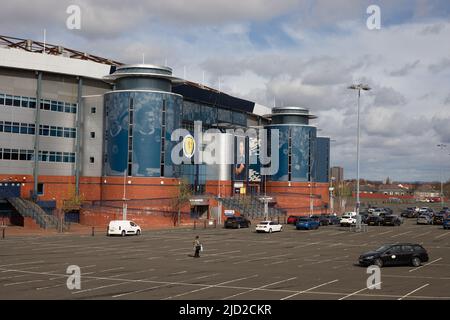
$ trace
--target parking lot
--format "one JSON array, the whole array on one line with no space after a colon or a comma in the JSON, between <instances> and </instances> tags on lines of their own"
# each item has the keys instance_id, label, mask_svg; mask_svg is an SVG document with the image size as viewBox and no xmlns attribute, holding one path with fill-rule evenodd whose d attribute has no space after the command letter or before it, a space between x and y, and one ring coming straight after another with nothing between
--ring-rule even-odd
<instances>
[{"instance_id":1,"label":"parking lot","mask_svg":"<svg viewBox=\"0 0 450 320\"><path fill-rule=\"evenodd\" d=\"M204 300L210 299L227 300L330 299L334 300L365 299L450 299L450 232L440 226L415 224L415 219L410 219L399 227L369 227L366 233L354 233L343 227L329 226L310 231L298 231L291 225L286 225L281 233L257 234L253 229L218 229L148 231L137 237L110 237L97 233L94 237L87 235L24 236L8 237L0 242L0 299L171 299ZM368 276L365 268L355 265L360 253L375 249L384 243L415 242L422 244L431 256L429 262L419 267L386 267L381 269L381 289L368 290L366 283ZM71 264L81 267L81 289L69 290L66 285L67 275L66 270ZM205 247L199 259L193 259L192 242L197 234Z\"/></svg>"}]
</instances>

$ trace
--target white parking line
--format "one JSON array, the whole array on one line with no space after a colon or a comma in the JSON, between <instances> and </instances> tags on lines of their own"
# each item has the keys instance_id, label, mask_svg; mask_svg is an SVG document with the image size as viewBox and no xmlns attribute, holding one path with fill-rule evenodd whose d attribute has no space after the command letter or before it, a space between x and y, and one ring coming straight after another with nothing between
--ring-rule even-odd
<instances>
[{"instance_id":1,"label":"white parking line","mask_svg":"<svg viewBox=\"0 0 450 320\"><path fill-rule=\"evenodd\" d=\"M235 297L245 294L261 289L274 285L285 282L290 281L296 279L297 279L297 277L293 277L291 278L279 281L262 286L257 288L246 291L236 294L220 299L222 300L226 300Z\"/></svg>"},{"instance_id":2,"label":"white parking line","mask_svg":"<svg viewBox=\"0 0 450 320\"><path fill-rule=\"evenodd\" d=\"M42 263L45 261L41 260L39 261L30 262L18 263L12 264L0 265L0 267L13 266L24 265L29 264L33 264Z\"/></svg>"},{"instance_id":3,"label":"white parking line","mask_svg":"<svg viewBox=\"0 0 450 320\"><path fill-rule=\"evenodd\" d=\"M425 287L426 287L430 284L426 284L412 291L398 299L399 300L401 300L418 291Z\"/></svg>"},{"instance_id":4,"label":"white parking line","mask_svg":"<svg viewBox=\"0 0 450 320\"><path fill-rule=\"evenodd\" d=\"M402 233L391 236L391 238L393 238L403 235L407 234L412 232L413 231L408 231L403 233Z\"/></svg>"},{"instance_id":5,"label":"white parking line","mask_svg":"<svg viewBox=\"0 0 450 320\"><path fill-rule=\"evenodd\" d=\"M114 268L102 270L98 271L99 273L113 271L117 270L121 270L125 268L123 267L116 267L118 268Z\"/></svg>"},{"instance_id":6,"label":"white parking line","mask_svg":"<svg viewBox=\"0 0 450 320\"><path fill-rule=\"evenodd\" d=\"M11 286L25 284L29 283L40 282L44 281L45 280L29 280L31 281L27 281L12 283L4 284L5 288L7 286Z\"/></svg>"},{"instance_id":7,"label":"white parking line","mask_svg":"<svg viewBox=\"0 0 450 320\"><path fill-rule=\"evenodd\" d=\"M382 282L377 283L370 286L354 292L343 297L337 300L343 300L347 298L357 294L363 291L367 290L372 287L375 287L382 284Z\"/></svg>"},{"instance_id":8,"label":"white parking line","mask_svg":"<svg viewBox=\"0 0 450 320\"><path fill-rule=\"evenodd\" d=\"M314 287L308 289L294 294L292 294L288 296L281 299L282 300L286 300L298 295L323 286L339 281L340 280L337 279L330 281Z\"/></svg>"},{"instance_id":9,"label":"white parking line","mask_svg":"<svg viewBox=\"0 0 450 320\"><path fill-rule=\"evenodd\" d=\"M450 233L447 232L434 238L435 239L441 239L439 238L444 237Z\"/></svg>"},{"instance_id":10,"label":"white parking line","mask_svg":"<svg viewBox=\"0 0 450 320\"><path fill-rule=\"evenodd\" d=\"M248 279L253 278L259 276L257 275L252 275L252 276L240 278L227 281L213 285L211 285L197 289L179 294L178 294L174 296L167 297L161 300L166 300L171 299L189 294L201 291L219 286L230 283Z\"/></svg>"},{"instance_id":11,"label":"white parking line","mask_svg":"<svg viewBox=\"0 0 450 320\"><path fill-rule=\"evenodd\" d=\"M427 232L413 236L412 238L415 238L423 236L428 234L432 232L430 231Z\"/></svg>"},{"instance_id":12,"label":"white parking line","mask_svg":"<svg viewBox=\"0 0 450 320\"><path fill-rule=\"evenodd\" d=\"M271 259L279 257L291 255L292 254L281 254L283 255L278 255L266 257L256 258L257 259L252 259L236 262L232 263L235 264L239 264L251 262L261 260Z\"/></svg>"},{"instance_id":13,"label":"white parking line","mask_svg":"<svg viewBox=\"0 0 450 320\"><path fill-rule=\"evenodd\" d=\"M438 261L442 260L442 257L439 258L433 261L423 265L410 270L408 271L410 272L420 269L433 263Z\"/></svg>"}]
</instances>

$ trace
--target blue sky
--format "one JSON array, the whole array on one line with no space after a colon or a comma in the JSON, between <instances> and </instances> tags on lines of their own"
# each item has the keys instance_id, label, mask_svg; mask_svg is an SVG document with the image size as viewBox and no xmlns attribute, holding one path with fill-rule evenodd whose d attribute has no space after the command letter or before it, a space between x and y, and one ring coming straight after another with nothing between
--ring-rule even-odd
<instances>
[{"instance_id":1,"label":"blue sky","mask_svg":"<svg viewBox=\"0 0 450 320\"><path fill-rule=\"evenodd\" d=\"M134 1L126 0L83 0L63 1L47 0L33 1L17 0L3 3L0 15L0 28L5 35L42 40L44 28L47 32L47 41L128 63L140 63L144 53L146 63L167 64L174 69L175 75L183 76L185 70L188 79L201 82L205 73L206 84L217 87L220 80L222 90L267 105L297 105L308 108L319 117L315 122L321 129L320 133L334 139L331 156L333 165L344 166L347 179L355 176L356 130L356 94L346 89L349 84L362 81L367 83L374 89L362 96L361 139L361 176L381 180L388 176L398 180L439 180L441 167L446 179L450 179L450 3L446 0L426 0L366 1L345 0L326 1L286 0L282 1L254 0L241 1L171 0ZM81 30L66 29L67 8L71 3L81 7ZM377 4L381 10L381 30L369 30L366 26L367 6ZM449 146L445 152L440 153L436 145L445 141Z\"/></svg>"}]
</instances>

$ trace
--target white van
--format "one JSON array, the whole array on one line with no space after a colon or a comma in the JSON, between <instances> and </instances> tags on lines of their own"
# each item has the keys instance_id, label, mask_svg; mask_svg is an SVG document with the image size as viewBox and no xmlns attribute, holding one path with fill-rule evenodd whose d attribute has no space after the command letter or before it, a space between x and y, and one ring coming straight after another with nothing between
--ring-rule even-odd
<instances>
[{"instance_id":1,"label":"white van","mask_svg":"<svg viewBox=\"0 0 450 320\"><path fill-rule=\"evenodd\" d=\"M124 236L132 234L133 235L140 235L141 233L141 229L137 224L132 221L126 220L114 220L109 223L107 231L107 236L115 235L119 235Z\"/></svg>"}]
</instances>

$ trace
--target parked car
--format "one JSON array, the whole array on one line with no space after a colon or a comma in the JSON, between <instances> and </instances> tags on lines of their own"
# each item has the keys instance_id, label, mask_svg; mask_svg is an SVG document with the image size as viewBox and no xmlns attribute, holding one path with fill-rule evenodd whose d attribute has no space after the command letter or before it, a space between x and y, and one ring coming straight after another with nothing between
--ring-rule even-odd
<instances>
[{"instance_id":1,"label":"parked car","mask_svg":"<svg viewBox=\"0 0 450 320\"><path fill-rule=\"evenodd\" d=\"M262 221L257 224L256 227L255 231L258 232L266 232L270 233L275 232L281 232L282 230L282 225L272 221Z\"/></svg>"},{"instance_id":2,"label":"parked car","mask_svg":"<svg viewBox=\"0 0 450 320\"><path fill-rule=\"evenodd\" d=\"M295 215L290 215L287 219L287 224L293 224L295 225L298 219L302 217L303 216Z\"/></svg>"},{"instance_id":3,"label":"parked car","mask_svg":"<svg viewBox=\"0 0 450 320\"><path fill-rule=\"evenodd\" d=\"M434 211L431 208L427 207L424 207L420 208L419 212L419 216L425 214L432 216L434 215Z\"/></svg>"},{"instance_id":4,"label":"parked car","mask_svg":"<svg viewBox=\"0 0 450 320\"><path fill-rule=\"evenodd\" d=\"M382 217L388 214L388 211L383 208L377 208L370 214L373 216L380 216Z\"/></svg>"},{"instance_id":5,"label":"parked car","mask_svg":"<svg viewBox=\"0 0 450 320\"><path fill-rule=\"evenodd\" d=\"M328 221L328 225L337 225L340 223L340 219L337 216L333 215L324 215L323 218L326 218Z\"/></svg>"},{"instance_id":6,"label":"parked car","mask_svg":"<svg viewBox=\"0 0 450 320\"><path fill-rule=\"evenodd\" d=\"M424 214L420 215L417 219L417 224L424 224L431 225L433 222L432 216L431 218L430 216L426 214Z\"/></svg>"},{"instance_id":7,"label":"parked car","mask_svg":"<svg viewBox=\"0 0 450 320\"><path fill-rule=\"evenodd\" d=\"M320 224L320 222L311 218L301 218L297 220L296 227L297 230L301 230L301 229L305 230L318 229Z\"/></svg>"},{"instance_id":8,"label":"parked car","mask_svg":"<svg viewBox=\"0 0 450 320\"><path fill-rule=\"evenodd\" d=\"M447 212L443 210L438 213L436 213L433 217L433 224L438 225L442 225L444 221L448 216Z\"/></svg>"},{"instance_id":9,"label":"parked car","mask_svg":"<svg viewBox=\"0 0 450 320\"><path fill-rule=\"evenodd\" d=\"M443 228L446 229L450 229L450 219L449 217L447 218L443 221Z\"/></svg>"},{"instance_id":10,"label":"parked car","mask_svg":"<svg viewBox=\"0 0 450 320\"><path fill-rule=\"evenodd\" d=\"M361 254L358 261L361 266L375 265L381 268L386 265L412 265L416 267L420 266L422 262L426 262L430 259L427 252L420 244L404 243L399 244L387 244L375 250Z\"/></svg>"},{"instance_id":11,"label":"parked car","mask_svg":"<svg viewBox=\"0 0 450 320\"><path fill-rule=\"evenodd\" d=\"M402 218L396 215L388 215L383 218L383 223L382 221L383 226L389 226L387 225L394 226L400 226L403 222Z\"/></svg>"},{"instance_id":12,"label":"parked car","mask_svg":"<svg viewBox=\"0 0 450 320\"><path fill-rule=\"evenodd\" d=\"M324 215L313 215L315 216L311 216L310 218L318 222L320 226L326 226L330 224L330 220Z\"/></svg>"},{"instance_id":13,"label":"parked car","mask_svg":"<svg viewBox=\"0 0 450 320\"><path fill-rule=\"evenodd\" d=\"M141 233L141 227L132 221L126 220L111 220L107 228L107 236L116 235L126 236L127 235L140 235Z\"/></svg>"},{"instance_id":14,"label":"parked car","mask_svg":"<svg viewBox=\"0 0 450 320\"><path fill-rule=\"evenodd\" d=\"M401 217L410 218L417 218L418 216L418 209L416 212L415 208L411 208L413 207L409 208L408 208L401 213Z\"/></svg>"},{"instance_id":15,"label":"parked car","mask_svg":"<svg viewBox=\"0 0 450 320\"><path fill-rule=\"evenodd\" d=\"M356 213L354 212L347 212L341 217L340 221L340 225L343 226L349 226L355 224L356 224Z\"/></svg>"},{"instance_id":16,"label":"parked car","mask_svg":"<svg viewBox=\"0 0 450 320\"><path fill-rule=\"evenodd\" d=\"M383 224L383 220L384 220L382 216L372 215L368 217L366 221L366 224L372 226L379 226Z\"/></svg>"},{"instance_id":17,"label":"parked car","mask_svg":"<svg viewBox=\"0 0 450 320\"><path fill-rule=\"evenodd\" d=\"M246 228L250 227L251 223L252 222L244 217L238 216L234 216L236 217L228 217L226 221L224 223L224 227L227 228L238 228L236 229L242 228L240 227Z\"/></svg>"}]
</instances>

